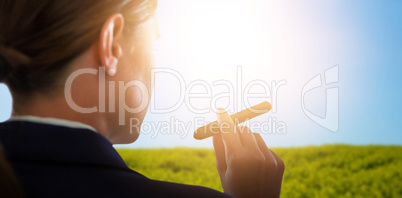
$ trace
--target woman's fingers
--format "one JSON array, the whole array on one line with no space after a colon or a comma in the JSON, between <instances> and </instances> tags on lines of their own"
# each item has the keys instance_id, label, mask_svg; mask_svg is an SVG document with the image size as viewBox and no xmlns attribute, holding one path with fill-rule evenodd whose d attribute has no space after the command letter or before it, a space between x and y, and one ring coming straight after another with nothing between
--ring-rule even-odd
<instances>
[{"instance_id":1,"label":"woman's fingers","mask_svg":"<svg viewBox=\"0 0 402 198\"><path fill-rule=\"evenodd\" d=\"M252 131L246 126L239 126L237 127L238 131L240 140L244 148L246 148L253 152L255 152L260 151L258 145L258 144L254 136Z\"/></svg>"},{"instance_id":2,"label":"woman's fingers","mask_svg":"<svg viewBox=\"0 0 402 198\"><path fill-rule=\"evenodd\" d=\"M220 134L213 136L213 144L215 153L216 161L217 168L219 173L224 172L225 172L227 167L226 162L225 148L223 143L222 138Z\"/></svg>"},{"instance_id":3,"label":"woman's fingers","mask_svg":"<svg viewBox=\"0 0 402 198\"><path fill-rule=\"evenodd\" d=\"M239 138L238 133L234 133L234 126L235 128L233 121L229 115L224 109L220 108L219 108L217 112L217 118L220 128L220 133L225 147L226 155L227 157L227 153L234 153L235 150L241 147L241 143Z\"/></svg>"},{"instance_id":4,"label":"woman's fingers","mask_svg":"<svg viewBox=\"0 0 402 198\"><path fill-rule=\"evenodd\" d=\"M277 168L281 171L283 172L285 168L285 166L283 160L274 152L270 149L271 154L273 155L276 160L277 164Z\"/></svg>"},{"instance_id":5,"label":"woman's fingers","mask_svg":"<svg viewBox=\"0 0 402 198\"><path fill-rule=\"evenodd\" d=\"M277 163L275 158L272 154L269 148L268 148L260 134L256 133L254 133L254 136L257 142L258 146L260 150L263 154L265 158L266 162L270 163L274 163L276 167Z\"/></svg>"}]
</instances>

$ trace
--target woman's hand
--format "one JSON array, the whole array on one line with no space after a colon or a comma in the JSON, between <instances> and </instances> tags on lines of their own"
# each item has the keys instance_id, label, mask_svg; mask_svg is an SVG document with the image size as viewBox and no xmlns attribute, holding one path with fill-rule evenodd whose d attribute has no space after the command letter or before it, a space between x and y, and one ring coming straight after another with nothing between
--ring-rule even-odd
<instances>
[{"instance_id":1,"label":"woman's hand","mask_svg":"<svg viewBox=\"0 0 402 198\"><path fill-rule=\"evenodd\" d=\"M213 141L215 152L217 166L224 192L236 197L241 198L280 197L280 193L282 178L284 170L284 163L276 154L267 147L260 135L256 133L252 133L248 127L236 126L233 121L225 110L219 108L217 115L221 133L213 137Z\"/></svg>"}]
</instances>

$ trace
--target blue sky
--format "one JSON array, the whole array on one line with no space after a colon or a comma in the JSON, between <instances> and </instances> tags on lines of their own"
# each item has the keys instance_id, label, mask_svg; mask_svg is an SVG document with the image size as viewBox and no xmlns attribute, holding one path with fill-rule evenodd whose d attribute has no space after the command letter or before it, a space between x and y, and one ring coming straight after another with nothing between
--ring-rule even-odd
<instances>
[{"instance_id":1,"label":"blue sky","mask_svg":"<svg viewBox=\"0 0 402 198\"><path fill-rule=\"evenodd\" d=\"M180 73L187 84L199 78L210 84L218 80L226 80L235 83L237 67L241 65L244 84L257 79L270 83L274 81L287 81L277 92L277 111L255 119L264 122L269 116L286 125L286 134L263 134L269 146L292 146L315 145L335 143L362 144L402 144L402 78L402 1L324 1L312 0L304 1L224 0L208 0L204 1L188 0L159 1L158 17L162 36L156 47L157 67L174 69ZM305 115L301 107L301 92L305 84L315 76L337 65L339 69L339 82L328 87L323 87L310 92L305 98L307 109L321 117L325 115L326 95L326 88L339 88L339 130L334 133L315 123ZM152 137L153 130L142 134L137 142L125 146L134 147L169 147L182 146L211 147L211 140L196 141L192 139L191 131L184 137L174 131ZM168 122L171 118L189 123L193 122L195 117L204 117L206 121L216 120L212 106L210 112L199 114L192 113L184 103L178 110L162 114L149 112L144 120L148 123ZM171 105L179 97L180 87L168 76L159 76L156 81L154 100L159 107ZM4 86L0 86L0 120L5 120L9 116L11 101ZM200 100L195 103L199 106L208 106L210 100ZM221 88L213 88L214 93L222 92ZM225 105L225 101L220 101L219 105ZM265 99L272 102L272 96ZM253 103L263 102L262 98Z\"/></svg>"}]
</instances>

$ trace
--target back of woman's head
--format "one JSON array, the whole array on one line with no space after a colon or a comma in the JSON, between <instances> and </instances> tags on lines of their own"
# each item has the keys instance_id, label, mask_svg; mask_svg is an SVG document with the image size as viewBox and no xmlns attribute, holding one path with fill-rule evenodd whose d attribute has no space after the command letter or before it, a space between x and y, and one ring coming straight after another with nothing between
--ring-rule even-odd
<instances>
[{"instance_id":1,"label":"back of woman's head","mask_svg":"<svg viewBox=\"0 0 402 198\"><path fill-rule=\"evenodd\" d=\"M70 62L85 51L99 38L103 23L107 20L108 17L116 13L121 13L125 19L125 25L124 34L133 36L137 25L149 18L154 12L156 8L156 0L33 0L0 0L0 82L5 82L9 87L12 92L22 95L28 95L35 92L49 92L57 87L58 79L65 77Z\"/></svg>"}]
</instances>

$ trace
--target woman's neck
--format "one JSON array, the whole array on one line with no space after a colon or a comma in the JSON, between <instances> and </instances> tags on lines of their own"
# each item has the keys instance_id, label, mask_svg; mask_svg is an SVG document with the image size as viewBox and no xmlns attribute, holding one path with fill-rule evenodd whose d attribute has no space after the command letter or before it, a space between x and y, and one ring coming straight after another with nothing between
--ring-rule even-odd
<instances>
[{"instance_id":1,"label":"woman's neck","mask_svg":"<svg viewBox=\"0 0 402 198\"><path fill-rule=\"evenodd\" d=\"M81 113L73 110L67 103L63 93L59 94L53 94L49 96L37 94L21 99L21 96L17 96L13 93L13 99L14 99L12 116L35 116L45 118L54 118L83 123L92 127L98 132L105 137L108 138L107 121L106 123L104 115L98 112L87 114ZM85 105L85 102L78 100L83 97L77 97L75 103Z\"/></svg>"}]
</instances>

